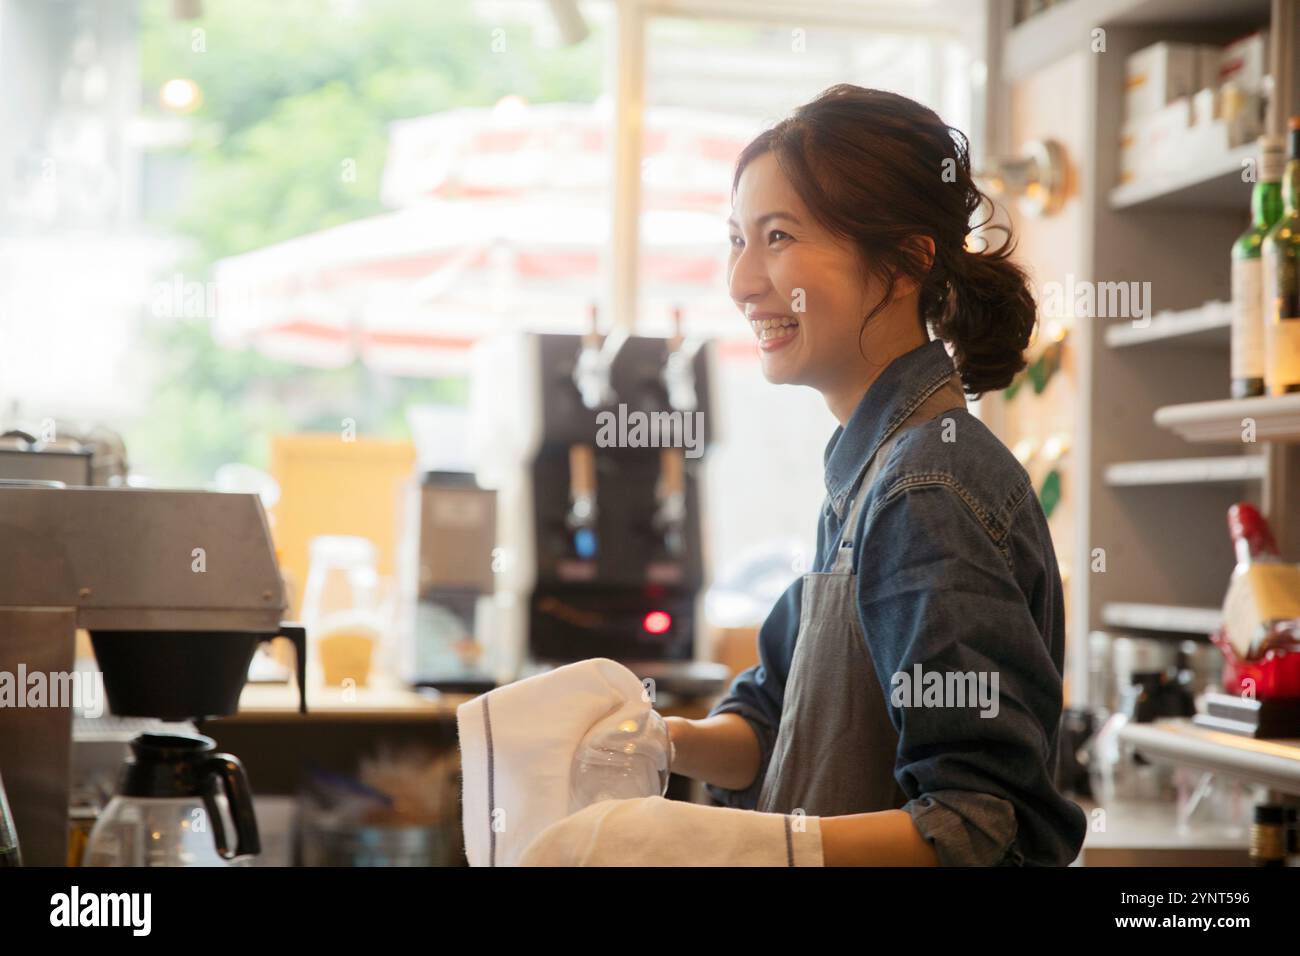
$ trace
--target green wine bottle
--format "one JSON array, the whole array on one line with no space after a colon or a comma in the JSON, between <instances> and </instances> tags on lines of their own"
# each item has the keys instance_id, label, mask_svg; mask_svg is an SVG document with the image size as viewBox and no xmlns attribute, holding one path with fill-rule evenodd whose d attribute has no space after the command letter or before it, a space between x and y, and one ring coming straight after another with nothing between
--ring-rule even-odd
<instances>
[{"instance_id":1,"label":"green wine bottle","mask_svg":"<svg viewBox=\"0 0 1300 956\"><path fill-rule=\"evenodd\" d=\"M1269 395L1300 392L1300 116L1293 116L1289 122L1289 143L1288 160L1282 180L1283 215L1265 238L1263 244L1266 315L1266 382Z\"/></svg>"},{"instance_id":2,"label":"green wine bottle","mask_svg":"<svg viewBox=\"0 0 1300 956\"><path fill-rule=\"evenodd\" d=\"M1283 142L1277 137L1260 138L1259 176L1252 190L1251 202L1252 222L1232 245L1231 299L1232 303L1231 348L1231 396L1237 398L1263 395L1265 391L1265 309L1262 249L1264 239L1282 215L1281 183L1284 160Z\"/></svg>"}]
</instances>

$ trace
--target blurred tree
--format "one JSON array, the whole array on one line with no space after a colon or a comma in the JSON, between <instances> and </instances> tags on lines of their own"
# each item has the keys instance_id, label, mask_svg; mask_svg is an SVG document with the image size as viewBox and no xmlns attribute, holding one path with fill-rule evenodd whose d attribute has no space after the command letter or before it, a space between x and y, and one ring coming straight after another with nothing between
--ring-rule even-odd
<instances>
[{"instance_id":1,"label":"blurred tree","mask_svg":"<svg viewBox=\"0 0 1300 956\"><path fill-rule=\"evenodd\" d=\"M275 3L235 0L205 4L201 21L172 20L169 1L148 0L143 8L142 79L151 111L160 112L155 94L168 79L185 76L203 90L202 106L192 115L200 131L184 152L196 162L196 189L175 222L199 242L209 261L381 211L379 189L390 121L465 106L489 106L508 93L533 101L592 102L601 90L601 44L596 34L575 49L541 49L523 26L475 18L470 0L279 0ZM345 160L355 163L355 182L343 174ZM519 7L542 6L535 0L516 0Z\"/></svg>"},{"instance_id":2,"label":"blurred tree","mask_svg":"<svg viewBox=\"0 0 1300 956\"><path fill-rule=\"evenodd\" d=\"M188 170L188 187L178 208L156 224L193 240L193 252L181 266L188 279L208 276L215 260L380 212L379 189L390 121L463 106L489 106L508 93L533 101L592 102L602 88L602 40L598 31L576 48L546 49L537 44L525 20L486 20L469 0L221 0L205 3L199 21L173 20L170 0L144 0L141 5L141 64L146 114L162 114L157 93L169 78L189 78L203 91L190 141L177 150ZM327 371L299 368L215 345L204 320L147 319L141 367L155 377L150 412L126 431L132 458L151 476L170 483L201 483L228 460L265 466L272 432L338 428L343 417L354 418L361 434L405 437L404 407L413 401L464 402L465 381L384 379L361 367ZM518 0L515 15L540 8L533 0ZM500 3L481 8L511 10Z\"/></svg>"}]
</instances>

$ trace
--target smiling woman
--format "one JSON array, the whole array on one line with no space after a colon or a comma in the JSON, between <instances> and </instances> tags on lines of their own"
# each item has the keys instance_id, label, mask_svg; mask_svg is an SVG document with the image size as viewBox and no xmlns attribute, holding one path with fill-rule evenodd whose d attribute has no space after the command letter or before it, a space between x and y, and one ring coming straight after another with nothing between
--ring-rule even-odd
<instances>
[{"instance_id":1,"label":"smiling woman","mask_svg":"<svg viewBox=\"0 0 1300 956\"><path fill-rule=\"evenodd\" d=\"M972 252L966 242L984 198L972 183L966 138L925 107L899 95L838 84L757 138L740 154L734 179L729 294L757 336L764 376L771 382L816 388L840 424L824 452L826 498L813 571L789 587L760 629L760 664L741 674L705 720L670 719L678 772L704 780L715 797L729 807L817 819L826 864L1067 865L1082 846L1085 818L1052 784L1062 699L1064 632L1062 585L1047 524L1024 468L965 406L965 397L1006 387L1020 368L1035 322L1035 303L1023 272L1011 259L1011 236L998 249ZM924 673L932 679L920 697L891 694L903 678ZM994 696L955 692L967 686L991 688Z\"/></svg>"},{"instance_id":2,"label":"smiling woman","mask_svg":"<svg viewBox=\"0 0 1300 956\"><path fill-rule=\"evenodd\" d=\"M751 142L738 160L734 181L729 272L730 294L759 337L765 375L772 382L810 385L821 391L842 424L870 383L860 376L863 359L878 373L892 357L927 341L927 328L951 344L964 387L971 396L1006 387L1022 367L1037 309L1023 271L1009 259L1014 246L1009 236L997 250L973 252L966 248L974 217L985 199L972 182L967 140L927 108L896 94L839 84Z\"/></svg>"}]
</instances>

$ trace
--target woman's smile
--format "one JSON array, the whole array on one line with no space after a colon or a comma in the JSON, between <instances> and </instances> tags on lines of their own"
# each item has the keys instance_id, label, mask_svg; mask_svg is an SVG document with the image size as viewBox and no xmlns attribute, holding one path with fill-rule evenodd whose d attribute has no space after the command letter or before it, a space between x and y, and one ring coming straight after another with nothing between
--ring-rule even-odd
<instances>
[{"instance_id":1,"label":"woman's smile","mask_svg":"<svg viewBox=\"0 0 1300 956\"><path fill-rule=\"evenodd\" d=\"M765 312L757 312L746 315L754 332L761 350L770 352L784 347L795 339L799 331L799 321L791 316Z\"/></svg>"}]
</instances>

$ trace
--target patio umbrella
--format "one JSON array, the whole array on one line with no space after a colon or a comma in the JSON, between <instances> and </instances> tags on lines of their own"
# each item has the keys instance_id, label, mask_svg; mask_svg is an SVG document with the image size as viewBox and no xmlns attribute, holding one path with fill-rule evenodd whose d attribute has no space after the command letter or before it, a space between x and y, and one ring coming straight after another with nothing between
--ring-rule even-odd
<instances>
[{"instance_id":1,"label":"patio umbrella","mask_svg":"<svg viewBox=\"0 0 1300 956\"><path fill-rule=\"evenodd\" d=\"M223 260L216 267L219 303L215 334L222 343L254 346L267 355L304 364L333 368L359 358L378 370L405 375L464 373L469 347L481 337L507 329L583 331L590 302L599 297L610 235L609 204L598 201L607 190L606 121L599 107L561 105L456 111L395 124L384 178L383 197L400 209ZM666 330L671 307L682 306L695 334L742 331L725 293L726 213L731 163L745 140L731 120L731 139L721 119L675 110L655 115L648 134L646 185L640 228L641 309L646 331Z\"/></svg>"}]
</instances>

